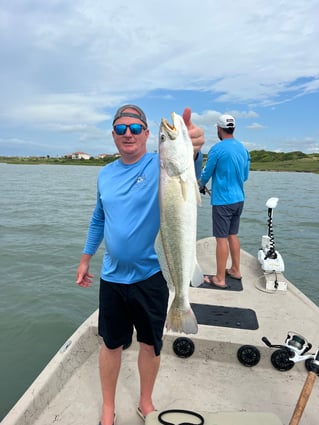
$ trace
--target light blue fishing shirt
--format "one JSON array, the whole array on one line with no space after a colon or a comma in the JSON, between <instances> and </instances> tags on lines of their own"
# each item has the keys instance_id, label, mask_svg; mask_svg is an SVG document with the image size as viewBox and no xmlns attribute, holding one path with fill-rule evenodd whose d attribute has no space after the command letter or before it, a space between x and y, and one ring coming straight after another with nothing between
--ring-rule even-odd
<instances>
[{"instance_id":1,"label":"light blue fishing shirt","mask_svg":"<svg viewBox=\"0 0 319 425\"><path fill-rule=\"evenodd\" d=\"M206 164L201 174L200 181L200 186L206 186L209 180L212 179L211 188L211 205L227 205L244 201L245 199L244 186L244 182L248 179L250 163L250 155L242 143L234 138L229 139L225 139L217 143L209 150Z\"/></svg>"},{"instance_id":2,"label":"light blue fishing shirt","mask_svg":"<svg viewBox=\"0 0 319 425\"><path fill-rule=\"evenodd\" d=\"M102 265L101 276L102 280L125 284L129 284L144 280L161 270L154 247L154 242L160 226L160 213L158 196L159 174L159 155L154 153L146 153L139 161L133 164L125 164L119 159L103 167L98 176L97 187L97 202L91 218L86 243L82 253L94 255L104 238L105 252ZM196 163L201 161L202 157L198 156Z\"/></svg>"}]
</instances>

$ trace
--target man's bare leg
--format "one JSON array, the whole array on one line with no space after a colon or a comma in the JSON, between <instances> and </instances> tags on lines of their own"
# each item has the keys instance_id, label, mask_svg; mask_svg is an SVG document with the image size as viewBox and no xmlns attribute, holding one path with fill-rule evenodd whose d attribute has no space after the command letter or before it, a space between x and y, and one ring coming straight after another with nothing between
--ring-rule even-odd
<instances>
[{"instance_id":1,"label":"man's bare leg","mask_svg":"<svg viewBox=\"0 0 319 425\"><path fill-rule=\"evenodd\" d=\"M231 268L227 270L230 274L237 278L241 278L240 263L240 241L237 235L228 235L228 240L231 258L232 263L231 264Z\"/></svg>"},{"instance_id":2,"label":"man's bare leg","mask_svg":"<svg viewBox=\"0 0 319 425\"><path fill-rule=\"evenodd\" d=\"M216 279L214 283L218 285L219 286L224 286L226 285L225 278L225 273L227 261L229 253L229 249L228 242L227 238L216 238L216 262L217 266Z\"/></svg>"},{"instance_id":3,"label":"man's bare leg","mask_svg":"<svg viewBox=\"0 0 319 425\"><path fill-rule=\"evenodd\" d=\"M115 349L108 349L103 342L100 351L99 362L103 404L102 403L101 424L104 425L112 425L114 421L115 405L115 399L116 387L120 369L121 361L122 347Z\"/></svg>"},{"instance_id":4,"label":"man's bare leg","mask_svg":"<svg viewBox=\"0 0 319 425\"><path fill-rule=\"evenodd\" d=\"M155 410L152 399L152 395L156 379L160 364L160 356L156 356L154 350L153 346L142 343L140 343L140 349L138 359L138 365L140 377L140 398L138 407L139 407L144 416Z\"/></svg>"}]
</instances>

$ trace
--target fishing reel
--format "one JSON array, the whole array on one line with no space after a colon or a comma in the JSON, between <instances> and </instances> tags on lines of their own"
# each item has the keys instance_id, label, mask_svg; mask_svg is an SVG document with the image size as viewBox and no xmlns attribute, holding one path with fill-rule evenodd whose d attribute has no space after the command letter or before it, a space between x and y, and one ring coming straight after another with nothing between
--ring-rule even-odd
<instances>
[{"instance_id":1,"label":"fishing reel","mask_svg":"<svg viewBox=\"0 0 319 425\"><path fill-rule=\"evenodd\" d=\"M284 345L275 345L271 344L267 337L263 337L262 340L268 347L273 348L278 348L271 354L271 362L275 369L282 371L286 371L291 370L295 363L305 361L305 366L308 371L312 370L313 363L316 358L319 354L306 354L313 346L302 336L296 333L288 332Z\"/></svg>"}]
</instances>

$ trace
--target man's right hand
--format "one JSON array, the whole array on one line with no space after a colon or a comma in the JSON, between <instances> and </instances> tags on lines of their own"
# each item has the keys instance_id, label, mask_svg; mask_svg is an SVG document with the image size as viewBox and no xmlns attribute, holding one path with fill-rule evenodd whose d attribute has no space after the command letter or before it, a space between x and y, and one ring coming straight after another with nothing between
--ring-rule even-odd
<instances>
[{"instance_id":1,"label":"man's right hand","mask_svg":"<svg viewBox=\"0 0 319 425\"><path fill-rule=\"evenodd\" d=\"M92 256L87 254L82 254L81 260L77 270L76 277L76 284L82 287L88 287L92 285L94 277L94 275L90 274L89 271L90 260Z\"/></svg>"}]
</instances>

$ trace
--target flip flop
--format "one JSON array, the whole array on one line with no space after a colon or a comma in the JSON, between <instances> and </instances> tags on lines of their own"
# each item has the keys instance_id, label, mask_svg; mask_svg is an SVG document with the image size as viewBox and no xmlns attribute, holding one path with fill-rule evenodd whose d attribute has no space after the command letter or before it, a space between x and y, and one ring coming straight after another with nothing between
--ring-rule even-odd
<instances>
[{"instance_id":1,"label":"flip flop","mask_svg":"<svg viewBox=\"0 0 319 425\"><path fill-rule=\"evenodd\" d=\"M145 416L140 408L141 407L137 407L136 411L140 418L145 422L146 416Z\"/></svg>"},{"instance_id":2,"label":"flip flop","mask_svg":"<svg viewBox=\"0 0 319 425\"><path fill-rule=\"evenodd\" d=\"M113 425L117 424L116 423L116 413L114 413L114 416ZM102 425L100 420L98 425Z\"/></svg>"},{"instance_id":3,"label":"flip flop","mask_svg":"<svg viewBox=\"0 0 319 425\"><path fill-rule=\"evenodd\" d=\"M214 280L213 279L215 275L204 275L204 283L208 284L209 285L214 288L224 290L228 288L228 285L222 286L215 284ZM205 280L206 277L208 281Z\"/></svg>"},{"instance_id":4,"label":"flip flop","mask_svg":"<svg viewBox=\"0 0 319 425\"><path fill-rule=\"evenodd\" d=\"M141 407L137 407L136 411L137 413L144 422L145 422L146 418L146 416L145 416L140 408ZM153 410L156 411L157 411L157 409Z\"/></svg>"},{"instance_id":5,"label":"flip flop","mask_svg":"<svg viewBox=\"0 0 319 425\"><path fill-rule=\"evenodd\" d=\"M241 275L240 277L236 277L229 272L227 268L225 271L226 276L228 276L235 280L241 281L242 279Z\"/></svg>"}]
</instances>

